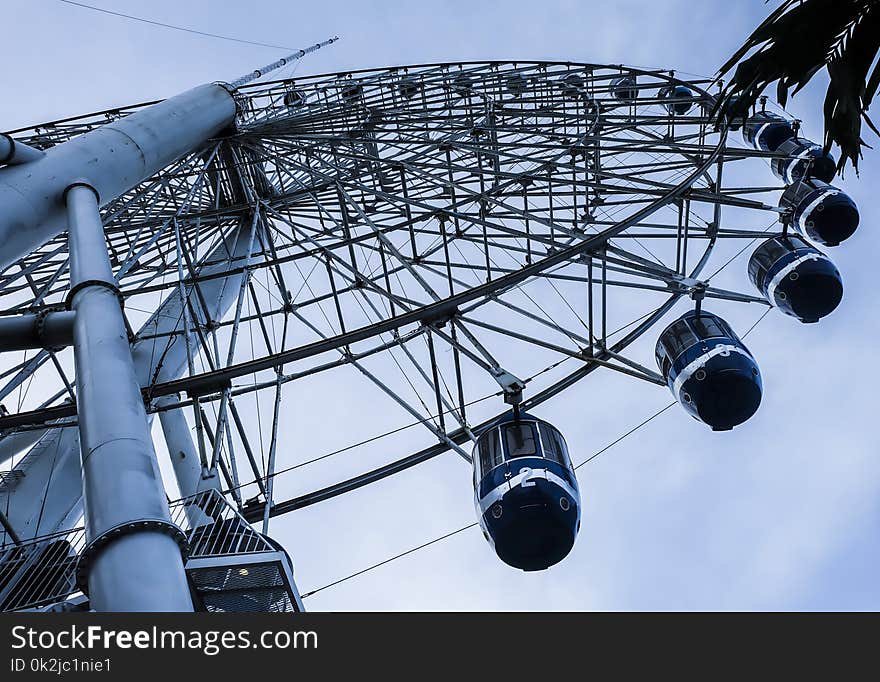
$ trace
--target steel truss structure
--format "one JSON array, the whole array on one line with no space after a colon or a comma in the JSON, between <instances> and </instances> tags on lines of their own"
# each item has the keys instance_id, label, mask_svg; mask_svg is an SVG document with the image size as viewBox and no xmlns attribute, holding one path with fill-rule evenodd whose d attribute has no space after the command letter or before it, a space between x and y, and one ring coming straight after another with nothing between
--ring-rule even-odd
<instances>
[{"instance_id":1,"label":"steel truss structure","mask_svg":"<svg viewBox=\"0 0 880 682\"><path fill-rule=\"evenodd\" d=\"M681 80L669 72L562 62L474 62L377 69L245 85L235 89L236 124L100 208L108 252L124 309L135 366L148 414L159 416L167 438L174 418L185 414L202 477L187 489L178 471L181 495L198 494L205 486L222 491L248 522L263 521L351 491L450 451L470 460L470 441L502 409L501 398L533 409L602 367L662 387L665 380L626 350L685 296L767 305L763 297L715 286L703 274L719 243L741 245L782 232L779 209L766 198L782 184L749 184L735 171L741 160L774 156L732 143L710 116L714 101L709 80ZM18 534L27 539L74 528L79 520L78 458L62 454L77 451L77 413L71 351L54 347L7 360L0 375L0 458L15 463L3 476L4 514L14 516L17 486L30 476L49 502L38 514L18 516ZM276 500L275 483L291 464L278 440L287 416L282 398L325 381L386 400L389 408L424 430L424 448L391 457L359 474ZM0 273L0 316L47 315L64 308L70 292L68 236L60 233ZM44 151L149 107L146 103L11 131L16 140ZM689 87L688 113L670 112L660 93L674 84ZM635 77L635 98L618 98L615 83L622 74ZM722 207L758 212L754 222L722 220Z\"/></svg>"}]
</instances>

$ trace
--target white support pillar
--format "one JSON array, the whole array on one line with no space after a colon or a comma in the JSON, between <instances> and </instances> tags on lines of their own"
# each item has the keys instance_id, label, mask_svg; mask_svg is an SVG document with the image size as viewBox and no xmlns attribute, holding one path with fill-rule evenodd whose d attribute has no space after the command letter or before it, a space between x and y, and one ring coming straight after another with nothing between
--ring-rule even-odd
<instances>
[{"instance_id":1,"label":"white support pillar","mask_svg":"<svg viewBox=\"0 0 880 682\"><path fill-rule=\"evenodd\" d=\"M66 215L61 197L66 188L87 176L88 184L98 190L103 204L112 201L168 165L193 151L234 123L236 104L228 86L212 85L201 86L108 123L51 148L41 157L23 164L0 167L0 268L5 268L64 230L66 226Z\"/></svg>"},{"instance_id":2,"label":"white support pillar","mask_svg":"<svg viewBox=\"0 0 880 682\"><path fill-rule=\"evenodd\" d=\"M74 343L78 413L83 472L84 511L88 543L79 563L80 580L86 580L92 607L98 611L193 611L181 553L182 532L172 523L131 354L130 345L107 252L95 189L86 184L73 184L66 193L69 233L71 283L70 304L75 312Z\"/></svg>"},{"instance_id":3,"label":"white support pillar","mask_svg":"<svg viewBox=\"0 0 880 682\"><path fill-rule=\"evenodd\" d=\"M0 165L18 165L32 162L40 159L45 156L45 152L34 148L12 138L8 135L0 133Z\"/></svg>"},{"instance_id":4,"label":"white support pillar","mask_svg":"<svg viewBox=\"0 0 880 682\"><path fill-rule=\"evenodd\" d=\"M182 409L161 409L158 413L171 462L182 498L187 498L210 489L221 490L220 480L216 469L211 470L203 466L192 438L191 432ZM213 521L195 504L185 506L186 514L191 527L205 524ZM155 405L160 408L176 403L176 396L164 396L156 400Z\"/></svg>"}]
</instances>

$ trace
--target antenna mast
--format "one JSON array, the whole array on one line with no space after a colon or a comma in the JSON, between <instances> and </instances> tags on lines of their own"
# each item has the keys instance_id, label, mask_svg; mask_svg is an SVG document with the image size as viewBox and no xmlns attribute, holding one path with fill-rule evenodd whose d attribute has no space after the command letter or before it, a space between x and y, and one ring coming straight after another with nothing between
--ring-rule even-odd
<instances>
[{"instance_id":1,"label":"antenna mast","mask_svg":"<svg viewBox=\"0 0 880 682\"><path fill-rule=\"evenodd\" d=\"M339 37L335 36L327 40L304 49L299 50L287 56L242 76L228 84L235 90L236 89L256 80L261 77L286 65L295 62L305 56L337 41Z\"/></svg>"}]
</instances>

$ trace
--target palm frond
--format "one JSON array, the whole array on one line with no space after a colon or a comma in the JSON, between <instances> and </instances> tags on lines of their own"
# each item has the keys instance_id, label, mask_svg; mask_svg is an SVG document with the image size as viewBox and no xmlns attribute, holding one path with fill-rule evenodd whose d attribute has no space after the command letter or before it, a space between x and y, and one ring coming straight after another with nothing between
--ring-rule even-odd
<instances>
[{"instance_id":1,"label":"palm frond","mask_svg":"<svg viewBox=\"0 0 880 682\"><path fill-rule=\"evenodd\" d=\"M841 150L838 172L842 172L848 160L857 170L862 146L867 146L861 136L862 118L876 134L876 129L866 112L880 85L880 64L876 63L880 45L880 0L785 0L749 37L743 45L719 70L719 78L734 69L732 79L723 90L714 112L725 111L730 115L739 116L746 115L769 85L776 83L776 98L784 107L790 95L796 94L823 68L827 69L830 79L824 106L826 151L835 143Z\"/></svg>"}]
</instances>

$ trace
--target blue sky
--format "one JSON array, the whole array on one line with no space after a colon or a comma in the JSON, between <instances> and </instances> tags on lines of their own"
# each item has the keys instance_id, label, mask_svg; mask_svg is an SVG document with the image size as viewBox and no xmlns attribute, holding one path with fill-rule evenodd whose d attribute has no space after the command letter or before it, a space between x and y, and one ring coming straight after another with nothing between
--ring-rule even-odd
<instances>
[{"instance_id":1,"label":"blue sky","mask_svg":"<svg viewBox=\"0 0 880 682\"><path fill-rule=\"evenodd\" d=\"M862 209L862 228L850 241L830 253L845 277L846 294L841 309L818 325L804 326L772 312L747 341L760 362L765 384L764 404L753 420L730 433L712 433L677 410L671 410L579 471L585 516L578 544L566 562L542 574L522 574L499 563L475 529L308 599L311 610L462 609L880 609L880 590L875 573L880 533L880 463L875 411L878 374L874 349L880 326L874 279L880 250L875 232L880 151L867 152L861 179L850 172L842 184ZM478 2L248 2L93 0L96 5L202 30L298 48L338 34L341 42L303 60L300 74L414 63L476 59L553 59L674 68L680 73L711 74L771 8L760 1ZM229 79L280 56L279 52L143 25L46 0L2 0L14 27L0 48L5 63L0 118L4 129L172 94L207 80ZM277 519L272 530L294 557L300 589L308 591L474 520L469 471L459 458L449 454L376 485ZM669 393L599 372L542 410L565 434L578 460L597 450L669 402ZM309 450L320 439L315 431L346 428L357 399L343 395L324 423L290 434L283 446L296 453ZM797 96L789 107L813 139L820 138L822 81ZM728 274L748 291L745 256ZM752 308L741 317L744 328L761 312Z\"/></svg>"}]
</instances>

